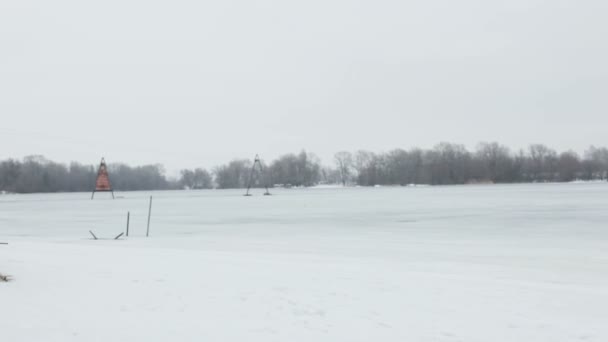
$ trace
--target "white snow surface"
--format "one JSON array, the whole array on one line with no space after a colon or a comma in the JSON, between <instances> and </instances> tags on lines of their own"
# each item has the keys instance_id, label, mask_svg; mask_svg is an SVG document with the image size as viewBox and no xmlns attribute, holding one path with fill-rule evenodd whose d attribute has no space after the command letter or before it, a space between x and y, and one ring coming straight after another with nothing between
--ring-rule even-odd
<instances>
[{"instance_id":1,"label":"white snow surface","mask_svg":"<svg viewBox=\"0 0 608 342\"><path fill-rule=\"evenodd\" d=\"M256 190L253 197L242 197L242 191L121 192L115 201L102 194L91 202L90 194L0 195L0 242L10 243L0 246L0 273L13 276L13 281L0 284L0 341L311 341L548 341L608 341L608 184L539 184L531 185L504 185L273 190L273 197ZM131 212L130 237L116 241L90 239L89 230L109 239L124 231L127 211ZM149 195L154 196L149 239L145 237Z\"/></svg>"}]
</instances>

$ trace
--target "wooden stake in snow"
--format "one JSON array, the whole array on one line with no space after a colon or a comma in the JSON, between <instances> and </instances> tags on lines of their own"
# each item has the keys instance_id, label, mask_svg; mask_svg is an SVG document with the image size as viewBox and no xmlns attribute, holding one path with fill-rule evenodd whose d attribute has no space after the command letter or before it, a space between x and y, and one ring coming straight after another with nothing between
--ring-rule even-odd
<instances>
[{"instance_id":1,"label":"wooden stake in snow","mask_svg":"<svg viewBox=\"0 0 608 342\"><path fill-rule=\"evenodd\" d=\"M7 282L11 279L10 278L9 276L5 276L1 274L0 275L0 281ZM0 242L1 245L8 245L8 243L6 242Z\"/></svg>"},{"instance_id":2,"label":"wooden stake in snow","mask_svg":"<svg viewBox=\"0 0 608 342\"><path fill-rule=\"evenodd\" d=\"M146 236L147 237L149 236L150 222L151 217L152 201L152 196L150 196L149 209L147 225L147 229Z\"/></svg>"},{"instance_id":3,"label":"wooden stake in snow","mask_svg":"<svg viewBox=\"0 0 608 342\"><path fill-rule=\"evenodd\" d=\"M126 233L127 238L129 235L129 230L130 216L130 212L128 212L127 218Z\"/></svg>"}]
</instances>

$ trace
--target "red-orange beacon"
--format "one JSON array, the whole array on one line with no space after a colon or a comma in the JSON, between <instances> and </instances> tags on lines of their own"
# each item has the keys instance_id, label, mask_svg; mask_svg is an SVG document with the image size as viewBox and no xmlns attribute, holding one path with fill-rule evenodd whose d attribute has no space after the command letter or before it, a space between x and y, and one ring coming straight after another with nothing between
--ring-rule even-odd
<instances>
[{"instance_id":1,"label":"red-orange beacon","mask_svg":"<svg viewBox=\"0 0 608 342\"><path fill-rule=\"evenodd\" d=\"M94 191L93 191L91 199L93 199L96 192L112 192L112 198L114 198L114 195L109 178L106 164L104 158L102 158L98 171L95 187Z\"/></svg>"}]
</instances>

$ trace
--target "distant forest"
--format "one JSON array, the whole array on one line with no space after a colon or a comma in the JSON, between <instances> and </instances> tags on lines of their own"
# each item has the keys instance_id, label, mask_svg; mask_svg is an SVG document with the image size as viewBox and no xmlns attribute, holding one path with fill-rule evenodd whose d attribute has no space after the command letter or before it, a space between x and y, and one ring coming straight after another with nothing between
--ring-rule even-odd
<instances>
[{"instance_id":1,"label":"distant forest","mask_svg":"<svg viewBox=\"0 0 608 342\"><path fill-rule=\"evenodd\" d=\"M483 183L566 182L576 180L606 180L608 176L608 148L591 146L582 156L572 151L558 152L542 144L530 145L526 150L512 151L507 147L494 142L490 143L480 143L474 151L469 151L462 145L442 142L431 149L396 149L386 153L376 153L365 151L335 153L332 165L322 165L320 159L313 154L305 152L286 154L271 162L262 162L262 172L258 168L253 174L254 186L306 187L321 184L334 184L367 186L423 184L436 185ZM134 167L119 163L107 165L113 188L118 191L145 190L232 188L246 188L250 176L253 160L237 159L209 170L199 168L192 170L182 170L179 179L171 179L166 176L163 166L159 164ZM97 174L97 165L85 165L74 162L68 165L50 161L41 156L30 156L20 160L11 159L0 161L0 191L11 193L64 192L91 191Z\"/></svg>"}]
</instances>

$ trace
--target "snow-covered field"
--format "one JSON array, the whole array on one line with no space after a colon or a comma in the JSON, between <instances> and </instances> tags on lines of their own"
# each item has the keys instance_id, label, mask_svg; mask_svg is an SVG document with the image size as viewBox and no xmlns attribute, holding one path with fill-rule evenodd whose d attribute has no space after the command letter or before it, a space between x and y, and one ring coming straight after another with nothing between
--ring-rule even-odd
<instances>
[{"instance_id":1,"label":"snow-covered field","mask_svg":"<svg viewBox=\"0 0 608 342\"><path fill-rule=\"evenodd\" d=\"M120 198L111 201L105 193L92 202L89 194L0 195L0 242L10 243L0 246L0 272L14 277L14 281L0 284L0 341L446 341L513 342L608 341L608 184L549 184L533 185L274 190L275 196L243 197L241 191L154 192L150 238L145 238L149 193L117 193ZM125 231L127 210L131 212L131 237L120 240L90 240L89 230L107 239Z\"/></svg>"}]
</instances>

